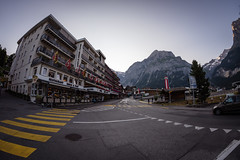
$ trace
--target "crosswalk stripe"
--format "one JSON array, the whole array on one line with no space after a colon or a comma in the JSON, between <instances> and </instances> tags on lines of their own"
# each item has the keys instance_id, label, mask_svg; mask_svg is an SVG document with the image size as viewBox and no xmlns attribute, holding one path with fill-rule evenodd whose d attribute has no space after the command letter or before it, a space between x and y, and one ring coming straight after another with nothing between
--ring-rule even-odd
<instances>
[{"instance_id":1,"label":"crosswalk stripe","mask_svg":"<svg viewBox=\"0 0 240 160\"><path fill-rule=\"evenodd\" d=\"M74 110L60 109L51 109L53 110L47 110L49 111L58 112L71 113L75 113L73 114L78 113L81 111L79 110Z\"/></svg>"},{"instance_id":2,"label":"crosswalk stripe","mask_svg":"<svg viewBox=\"0 0 240 160\"><path fill-rule=\"evenodd\" d=\"M0 141L0 150L4 152L12 154L18 156L26 158L34 152L37 148L35 148L24 146L17 144L12 143L1 140Z\"/></svg>"},{"instance_id":3,"label":"crosswalk stripe","mask_svg":"<svg viewBox=\"0 0 240 160\"><path fill-rule=\"evenodd\" d=\"M43 142L45 142L52 137L50 136L36 134L25 132L20 131L12 129L6 127L0 126L0 132L5 134L20 138L22 138L32 140Z\"/></svg>"},{"instance_id":4,"label":"crosswalk stripe","mask_svg":"<svg viewBox=\"0 0 240 160\"><path fill-rule=\"evenodd\" d=\"M41 119L54 120L65 121L69 121L72 119L60 118L47 117L41 116L31 115L27 115L27 117L37 118Z\"/></svg>"},{"instance_id":5,"label":"crosswalk stripe","mask_svg":"<svg viewBox=\"0 0 240 160\"><path fill-rule=\"evenodd\" d=\"M44 111L42 112L47 113L60 114L69 115L76 116L78 114L75 114L63 112L49 111Z\"/></svg>"},{"instance_id":6,"label":"crosswalk stripe","mask_svg":"<svg viewBox=\"0 0 240 160\"><path fill-rule=\"evenodd\" d=\"M15 118L15 119L24 121L29 122L41 124L54 125L59 126L63 126L67 124L65 123L60 122L56 122L46 121L38 120L27 118L17 117L19 118Z\"/></svg>"},{"instance_id":7,"label":"crosswalk stripe","mask_svg":"<svg viewBox=\"0 0 240 160\"><path fill-rule=\"evenodd\" d=\"M75 116L62 115L51 114L39 113L35 113L38 115L52 116L55 117L62 117L65 118L63 117L68 118L73 118Z\"/></svg>"},{"instance_id":8,"label":"crosswalk stripe","mask_svg":"<svg viewBox=\"0 0 240 160\"><path fill-rule=\"evenodd\" d=\"M61 129L60 128L56 128L46 127L34 125L27 124L13 121L9 120L4 120L0 122L4 123L20 127L29 129L41 131L52 132L57 132Z\"/></svg>"}]
</instances>

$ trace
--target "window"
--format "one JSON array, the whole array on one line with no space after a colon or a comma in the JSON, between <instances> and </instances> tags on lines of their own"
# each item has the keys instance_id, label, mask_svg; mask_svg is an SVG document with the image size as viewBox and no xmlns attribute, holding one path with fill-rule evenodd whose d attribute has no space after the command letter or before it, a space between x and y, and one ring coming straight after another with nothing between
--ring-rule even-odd
<instances>
[{"instance_id":1,"label":"window","mask_svg":"<svg viewBox=\"0 0 240 160\"><path fill-rule=\"evenodd\" d=\"M36 38L37 40L39 36L39 33Z\"/></svg>"},{"instance_id":2,"label":"window","mask_svg":"<svg viewBox=\"0 0 240 160\"><path fill-rule=\"evenodd\" d=\"M22 60L22 67L24 63L24 60Z\"/></svg>"},{"instance_id":3,"label":"window","mask_svg":"<svg viewBox=\"0 0 240 160\"><path fill-rule=\"evenodd\" d=\"M25 51L24 54L25 57L27 51Z\"/></svg>"},{"instance_id":4,"label":"window","mask_svg":"<svg viewBox=\"0 0 240 160\"><path fill-rule=\"evenodd\" d=\"M16 72L15 79L16 81L18 74Z\"/></svg>"},{"instance_id":5,"label":"window","mask_svg":"<svg viewBox=\"0 0 240 160\"><path fill-rule=\"evenodd\" d=\"M32 83L31 92L32 95L36 95L37 93L37 84L36 83Z\"/></svg>"},{"instance_id":6,"label":"window","mask_svg":"<svg viewBox=\"0 0 240 160\"><path fill-rule=\"evenodd\" d=\"M26 78L28 70L28 68L26 68L25 73L24 79L25 78Z\"/></svg>"},{"instance_id":7,"label":"window","mask_svg":"<svg viewBox=\"0 0 240 160\"><path fill-rule=\"evenodd\" d=\"M34 67L33 71L33 75L36 75L37 73L37 67Z\"/></svg>"},{"instance_id":8,"label":"window","mask_svg":"<svg viewBox=\"0 0 240 160\"><path fill-rule=\"evenodd\" d=\"M29 59L29 64L31 62L31 58L32 56L30 54Z\"/></svg>"},{"instance_id":9,"label":"window","mask_svg":"<svg viewBox=\"0 0 240 160\"><path fill-rule=\"evenodd\" d=\"M77 79L74 79L74 85L75 85L79 84L77 83Z\"/></svg>"},{"instance_id":10,"label":"window","mask_svg":"<svg viewBox=\"0 0 240 160\"><path fill-rule=\"evenodd\" d=\"M82 82L80 79L78 84L81 86Z\"/></svg>"},{"instance_id":11,"label":"window","mask_svg":"<svg viewBox=\"0 0 240 160\"><path fill-rule=\"evenodd\" d=\"M70 76L69 83L73 83L73 78L71 77Z\"/></svg>"},{"instance_id":12,"label":"window","mask_svg":"<svg viewBox=\"0 0 240 160\"><path fill-rule=\"evenodd\" d=\"M35 45L33 45L32 51L34 51Z\"/></svg>"},{"instance_id":13,"label":"window","mask_svg":"<svg viewBox=\"0 0 240 160\"><path fill-rule=\"evenodd\" d=\"M44 67L42 71L42 75L46 76L47 74L47 68Z\"/></svg>"},{"instance_id":14,"label":"window","mask_svg":"<svg viewBox=\"0 0 240 160\"><path fill-rule=\"evenodd\" d=\"M49 70L49 77L50 77L54 78L55 76L55 71L51 70Z\"/></svg>"},{"instance_id":15,"label":"window","mask_svg":"<svg viewBox=\"0 0 240 160\"><path fill-rule=\"evenodd\" d=\"M63 81L67 82L68 80L68 76L64 75L63 80Z\"/></svg>"},{"instance_id":16,"label":"window","mask_svg":"<svg viewBox=\"0 0 240 160\"><path fill-rule=\"evenodd\" d=\"M18 78L19 80L20 78L20 73L19 71Z\"/></svg>"},{"instance_id":17,"label":"window","mask_svg":"<svg viewBox=\"0 0 240 160\"><path fill-rule=\"evenodd\" d=\"M57 78L58 80L62 80L62 74L61 73L57 73Z\"/></svg>"}]
</instances>

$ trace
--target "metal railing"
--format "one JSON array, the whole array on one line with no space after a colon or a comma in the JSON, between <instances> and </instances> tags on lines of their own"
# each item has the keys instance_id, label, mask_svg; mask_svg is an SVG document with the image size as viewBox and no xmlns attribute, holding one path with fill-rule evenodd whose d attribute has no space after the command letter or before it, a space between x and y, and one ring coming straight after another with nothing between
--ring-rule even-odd
<instances>
[{"instance_id":1,"label":"metal railing","mask_svg":"<svg viewBox=\"0 0 240 160\"><path fill-rule=\"evenodd\" d=\"M72 49L76 50L77 46L76 48L76 45L75 45L67 38L58 30L54 28L54 27L49 24L48 24L45 29L45 30L49 30L53 32L61 38L62 38L63 41L65 41L65 43L69 45Z\"/></svg>"},{"instance_id":2,"label":"metal railing","mask_svg":"<svg viewBox=\"0 0 240 160\"><path fill-rule=\"evenodd\" d=\"M53 55L53 52L44 47L40 46L39 46L36 51L38 53L42 53L50 57L54 56Z\"/></svg>"},{"instance_id":3,"label":"metal railing","mask_svg":"<svg viewBox=\"0 0 240 160\"><path fill-rule=\"evenodd\" d=\"M41 40L45 40L46 41L58 49L58 50L71 58L75 58L75 55L74 54L70 52L66 49L60 45L55 41L47 35L45 34L43 34L41 38Z\"/></svg>"}]
</instances>

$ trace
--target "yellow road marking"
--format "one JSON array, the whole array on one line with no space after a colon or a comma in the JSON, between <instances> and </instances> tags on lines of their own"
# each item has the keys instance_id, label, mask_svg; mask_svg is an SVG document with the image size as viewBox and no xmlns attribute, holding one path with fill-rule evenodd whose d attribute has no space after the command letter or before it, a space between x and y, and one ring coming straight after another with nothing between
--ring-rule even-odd
<instances>
[{"instance_id":1,"label":"yellow road marking","mask_svg":"<svg viewBox=\"0 0 240 160\"><path fill-rule=\"evenodd\" d=\"M42 111L45 113L49 113L58 114L62 114L75 116L78 114L66 113L53 111Z\"/></svg>"},{"instance_id":2,"label":"yellow road marking","mask_svg":"<svg viewBox=\"0 0 240 160\"><path fill-rule=\"evenodd\" d=\"M27 115L27 117L37 118L41 119L54 120L65 121L69 121L72 119L60 118L47 117L41 116L31 115Z\"/></svg>"},{"instance_id":3,"label":"yellow road marking","mask_svg":"<svg viewBox=\"0 0 240 160\"><path fill-rule=\"evenodd\" d=\"M47 111L59 112L72 113L79 113L81 111L77 110L73 110L61 109L51 109L53 110L49 110Z\"/></svg>"},{"instance_id":4,"label":"yellow road marking","mask_svg":"<svg viewBox=\"0 0 240 160\"><path fill-rule=\"evenodd\" d=\"M19 118L15 118L15 119L24 121L29 122L41 124L53 125L62 126L66 125L66 123L59 122L55 122L47 121L38 120L27 118L17 117Z\"/></svg>"},{"instance_id":5,"label":"yellow road marking","mask_svg":"<svg viewBox=\"0 0 240 160\"><path fill-rule=\"evenodd\" d=\"M51 114L39 113L35 113L38 115L52 116L55 117L60 117L73 118L75 116L62 115L57 115Z\"/></svg>"},{"instance_id":6,"label":"yellow road marking","mask_svg":"<svg viewBox=\"0 0 240 160\"><path fill-rule=\"evenodd\" d=\"M24 128L35 130L41 131L52 132L57 132L61 129L60 128L56 128L46 127L34 125L27 124L13 121L9 120L5 120L1 121L1 122L12 125Z\"/></svg>"},{"instance_id":7,"label":"yellow road marking","mask_svg":"<svg viewBox=\"0 0 240 160\"><path fill-rule=\"evenodd\" d=\"M0 141L0 150L4 152L12 154L18 156L26 158L34 152L37 148L34 148L20 145L8 142L1 140Z\"/></svg>"},{"instance_id":8,"label":"yellow road marking","mask_svg":"<svg viewBox=\"0 0 240 160\"><path fill-rule=\"evenodd\" d=\"M117 106L115 105L103 105L106 106Z\"/></svg>"},{"instance_id":9,"label":"yellow road marking","mask_svg":"<svg viewBox=\"0 0 240 160\"><path fill-rule=\"evenodd\" d=\"M2 132L2 133L16 137L27 139L32 140L43 142L45 142L52 137L50 136L42 135L29 133L16 130L8 128L1 126L0 127L0 132Z\"/></svg>"}]
</instances>

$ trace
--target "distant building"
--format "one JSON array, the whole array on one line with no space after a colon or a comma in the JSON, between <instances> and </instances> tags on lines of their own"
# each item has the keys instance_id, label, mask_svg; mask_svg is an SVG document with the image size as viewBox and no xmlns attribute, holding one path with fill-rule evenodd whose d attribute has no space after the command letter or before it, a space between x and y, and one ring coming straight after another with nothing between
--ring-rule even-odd
<instances>
[{"instance_id":1,"label":"distant building","mask_svg":"<svg viewBox=\"0 0 240 160\"><path fill-rule=\"evenodd\" d=\"M78 40L57 20L52 16L51 14L38 23L22 36L18 42L18 47L16 53L16 57L13 61L9 75L9 87L12 91L30 96L31 101L35 101L36 96L41 96L45 102L53 101L56 103L74 103L84 101L90 101L103 100L107 98L118 98L122 91L120 81L116 75L105 63L106 56L99 50L95 50L85 37Z\"/></svg>"}]
</instances>

